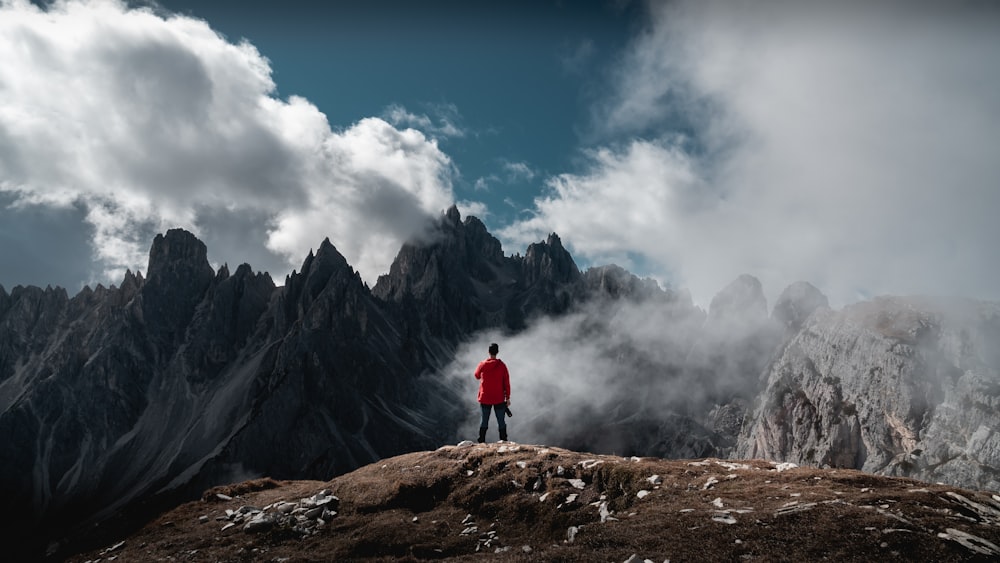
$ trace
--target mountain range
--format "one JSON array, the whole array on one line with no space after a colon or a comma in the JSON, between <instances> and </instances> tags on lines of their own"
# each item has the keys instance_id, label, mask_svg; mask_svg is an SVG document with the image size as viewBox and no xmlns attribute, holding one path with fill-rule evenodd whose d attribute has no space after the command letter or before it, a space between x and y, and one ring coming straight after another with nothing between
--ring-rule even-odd
<instances>
[{"instance_id":1,"label":"mountain range","mask_svg":"<svg viewBox=\"0 0 1000 563\"><path fill-rule=\"evenodd\" d=\"M530 366L513 375L517 409L510 425L513 436L576 450L673 458L757 458L902 476L978 489L1000 489L1000 305L961 298L882 297L834 310L816 287L802 281L785 288L770 312L760 282L742 275L715 296L706 312L687 295L610 265L581 271L556 234L510 257L480 221L451 208L421 237L403 246L387 274L369 288L328 239L279 285L248 266L211 268L205 245L186 230L173 229L153 240L146 274L127 272L120 286L86 288L71 298L62 288L0 287L0 465L0 491L14 520L0 532L25 558L84 549L210 487L257 477L325 480L380 459L457 442L476 424L468 356L485 354L484 338L499 337Z\"/></svg>"}]
</instances>

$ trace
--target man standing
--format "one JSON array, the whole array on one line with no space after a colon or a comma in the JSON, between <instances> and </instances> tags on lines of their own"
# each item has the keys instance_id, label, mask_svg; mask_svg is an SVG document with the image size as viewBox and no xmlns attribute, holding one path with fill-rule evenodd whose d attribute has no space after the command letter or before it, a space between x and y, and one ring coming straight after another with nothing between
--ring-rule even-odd
<instances>
[{"instance_id":1,"label":"man standing","mask_svg":"<svg viewBox=\"0 0 1000 563\"><path fill-rule=\"evenodd\" d=\"M498 425L500 440L507 441L507 432L505 420L505 411L510 403L510 390L509 373L506 364L496 357L499 349L497 343L490 343L488 350L490 357L480 362L475 371L474 376L480 383L478 398L481 408L481 422L478 439L478 443L484 443L488 426L490 410L494 411Z\"/></svg>"}]
</instances>

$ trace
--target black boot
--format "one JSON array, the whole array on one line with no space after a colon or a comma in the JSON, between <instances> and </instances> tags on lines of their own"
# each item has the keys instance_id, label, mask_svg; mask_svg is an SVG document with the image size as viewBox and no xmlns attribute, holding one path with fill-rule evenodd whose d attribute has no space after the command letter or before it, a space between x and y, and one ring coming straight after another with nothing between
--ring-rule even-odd
<instances>
[{"instance_id":1,"label":"black boot","mask_svg":"<svg viewBox=\"0 0 1000 563\"><path fill-rule=\"evenodd\" d=\"M508 439L506 428L506 427L499 430L500 440L503 441L507 441Z\"/></svg>"},{"instance_id":2,"label":"black boot","mask_svg":"<svg viewBox=\"0 0 1000 563\"><path fill-rule=\"evenodd\" d=\"M485 443L486 434L487 430L486 428L480 428L479 430L478 443Z\"/></svg>"}]
</instances>

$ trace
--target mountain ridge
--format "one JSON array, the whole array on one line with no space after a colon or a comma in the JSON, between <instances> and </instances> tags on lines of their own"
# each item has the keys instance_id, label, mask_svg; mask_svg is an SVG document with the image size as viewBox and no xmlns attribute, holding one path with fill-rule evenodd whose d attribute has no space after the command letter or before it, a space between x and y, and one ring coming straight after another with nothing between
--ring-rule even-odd
<instances>
[{"instance_id":1,"label":"mountain ridge","mask_svg":"<svg viewBox=\"0 0 1000 563\"><path fill-rule=\"evenodd\" d=\"M514 420L513 436L541 436L570 449L664 457L766 457L800 463L844 465L980 488L998 488L1000 421L991 406L1000 405L1000 357L988 347L1000 333L997 305L958 300L962 315L949 315L916 298L895 298L835 313L819 290L805 282L787 287L769 315L759 280L743 275L720 292L707 313L693 304L687 292L661 288L614 265L580 271L556 233L528 247L525 255L507 256L482 222L450 208L423 238L404 245L388 273L369 289L328 238L279 287L249 266L210 268L202 242L186 231L171 230L153 240L147 274L126 272L121 286L86 288L71 299L62 288L0 288L0 431L11 437L0 464L0 490L25 517L2 533L45 539L24 549L27 555L49 547L61 554L97 537L93 525L104 523L109 533L200 493L209 487L264 475L279 479L327 479L388 456L438 447L468 433L470 381L450 378L480 339L499 334L512 348L532 340L542 345L517 382L520 402L533 416ZM566 395L543 360L575 356L601 393ZM861 397L897 394L900 400L867 404ZM585 413L566 424L565 413Z\"/></svg>"}]
</instances>

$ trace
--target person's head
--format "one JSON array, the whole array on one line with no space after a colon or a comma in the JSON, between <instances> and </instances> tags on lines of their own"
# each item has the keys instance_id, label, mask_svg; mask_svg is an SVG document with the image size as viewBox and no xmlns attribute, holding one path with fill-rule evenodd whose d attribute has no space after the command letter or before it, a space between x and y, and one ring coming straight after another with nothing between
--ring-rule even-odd
<instances>
[{"instance_id":1,"label":"person's head","mask_svg":"<svg viewBox=\"0 0 1000 563\"><path fill-rule=\"evenodd\" d=\"M495 343L491 343L489 346L488 351L490 355L495 357L498 353L499 349L498 345Z\"/></svg>"}]
</instances>

